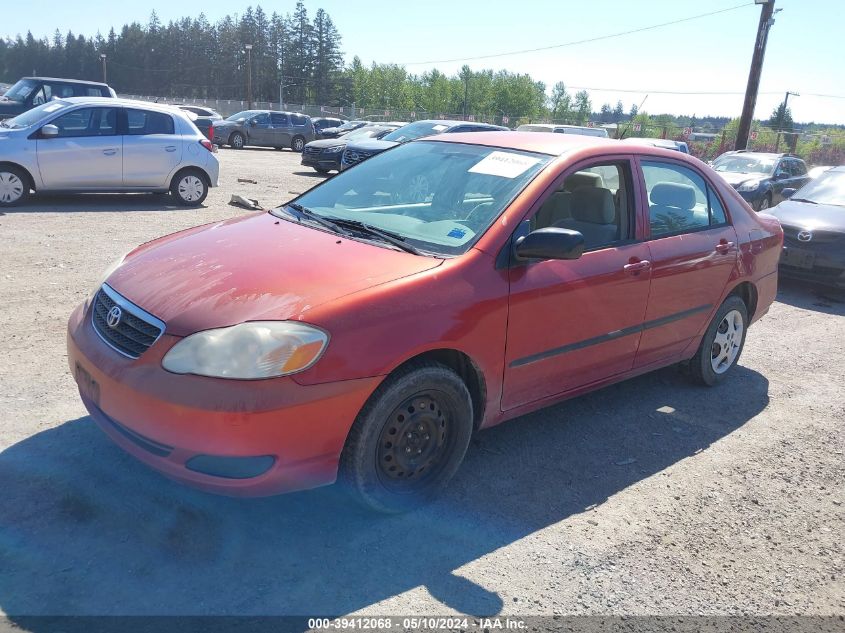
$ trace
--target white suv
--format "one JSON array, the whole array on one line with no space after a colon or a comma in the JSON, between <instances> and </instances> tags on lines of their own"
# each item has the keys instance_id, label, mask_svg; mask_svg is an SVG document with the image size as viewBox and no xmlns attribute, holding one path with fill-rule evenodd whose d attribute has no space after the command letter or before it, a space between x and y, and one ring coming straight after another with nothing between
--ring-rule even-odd
<instances>
[{"instance_id":1,"label":"white suv","mask_svg":"<svg viewBox=\"0 0 845 633\"><path fill-rule=\"evenodd\" d=\"M0 123L0 207L20 204L32 191L58 193L107 192L170 192L179 203L189 206L202 204L210 187L218 186L219 166L214 145L193 125L190 114L169 106L129 100L97 97L81 97L54 100Z\"/></svg>"}]
</instances>

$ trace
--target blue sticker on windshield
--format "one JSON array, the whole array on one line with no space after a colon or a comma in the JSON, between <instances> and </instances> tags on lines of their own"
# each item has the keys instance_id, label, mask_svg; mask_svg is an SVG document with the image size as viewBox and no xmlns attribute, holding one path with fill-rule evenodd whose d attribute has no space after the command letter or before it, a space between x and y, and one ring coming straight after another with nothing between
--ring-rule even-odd
<instances>
[{"instance_id":1,"label":"blue sticker on windshield","mask_svg":"<svg viewBox=\"0 0 845 633\"><path fill-rule=\"evenodd\" d=\"M466 234L466 230L464 230L457 228L453 228L446 236L458 239L463 238Z\"/></svg>"}]
</instances>

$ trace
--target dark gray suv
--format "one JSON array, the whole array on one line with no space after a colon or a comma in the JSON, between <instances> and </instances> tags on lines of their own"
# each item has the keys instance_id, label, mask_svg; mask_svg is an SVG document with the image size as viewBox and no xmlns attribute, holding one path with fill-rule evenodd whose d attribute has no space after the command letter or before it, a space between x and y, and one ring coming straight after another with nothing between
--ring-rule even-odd
<instances>
[{"instance_id":1,"label":"dark gray suv","mask_svg":"<svg viewBox=\"0 0 845 633\"><path fill-rule=\"evenodd\" d=\"M264 110L247 110L235 114L221 121L214 121L213 142L222 146L227 145L235 149L241 149L247 146L273 147L277 149L289 148L300 153L307 142L315 140L315 131L313 123L309 116L299 113Z\"/></svg>"},{"instance_id":2,"label":"dark gray suv","mask_svg":"<svg viewBox=\"0 0 845 633\"><path fill-rule=\"evenodd\" d=\"M81 97L116 97L114 90L104 83L70 79L43 77L23 77L6 91L0 99L0 120L11 118L56 98Z\"/></svg>"}]
</instances>

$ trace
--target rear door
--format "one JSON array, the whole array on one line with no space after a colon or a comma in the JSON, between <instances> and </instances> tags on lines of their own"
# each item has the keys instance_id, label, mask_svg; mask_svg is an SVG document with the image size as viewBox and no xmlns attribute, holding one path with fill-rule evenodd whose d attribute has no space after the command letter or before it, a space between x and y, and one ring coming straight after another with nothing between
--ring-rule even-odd
<instances>
[{"instance_id":1,"label":"rear door","mask_svg":"<svg viewBox=\"0 0 845 633\"><path fill-rule=\"evenodd\" d=\"M175 122L172 116L166 113L138 108L123 108L123 146L124 150L123 173L123 184L127 187L152 188L165 188L169 186L170 177L181 161L182 146L181 137L176 134Z\"/></svg>"},{"instance_id":2,"label":"rear door","mask_svg":"<svg viewBox=\"0 0 845 633\"><path fill-rule=\"evenodd\" d=\"M737 264L736 234L725 212L724 203L702 175L690 166L661 158L640 161L641 175L648 208L649 238L648 245L651 264L651 284L648 305L635 366L640 367L671 358L684 350L709 321Z\"/></svg>"},{"instance_id":3,"label":"rear door","mask_svg":"<svg viewBox=\"0 0 845 633\"><path fill-rule=\"evenodd\" d=\"M60 130L58 137L36 139L36 148L39 170L45 188L66 190L120 187L122 182L122 138L117 132L118 108L91 107L77 109L57 117L49 122Z\"/></svg>"}]
</instances>

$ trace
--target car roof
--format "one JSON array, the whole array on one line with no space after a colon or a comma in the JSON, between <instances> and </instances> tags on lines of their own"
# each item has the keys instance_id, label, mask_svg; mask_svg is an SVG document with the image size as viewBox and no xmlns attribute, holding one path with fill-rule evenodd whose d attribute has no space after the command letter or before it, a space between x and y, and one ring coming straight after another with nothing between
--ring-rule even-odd
<instances>
[{"instance_id":1,"label":"car roof","mask_svg":"<svg viewBox=\"0 0 845 633\"><path fill-rule=\"evenodd\" d=\"M487 132L478 132L456 133L445 135L430 136L419 140L431 140L441 142L465 143L512 149L558 156L574 149L583 147L620 145L620 141L598 136L574 135L540 132L525 132L498 130ZM626 144L624 151L629 152L654 149L660 149L650 145L638 146L634 144Z\"/></svg>"},{"instance_id":2,"label":"car roof","mask_svg":"<svg viewBox=\"0 0 845 633\"><path fill-rule=\"evenodd\" d=\"M172 113L177 112L184 115L186 113L178 106L169 104L149 102L120 98L85 96L87 97L70 97L59 99L54 99L53 101L65 102L72 105L106 105L126 107L138 107Z\"/></svg>"},{"instance_id":3,"label":"car roof","mask_svg":"<svg viewBox=\"0 0 845 633\"><path fill-rule=\"evenodd\" d=\"M87 80L83 80L63 78L36 76L27 76L21 78L24 79L42 81L50 81L88 85L108 88L107 84L100 82L96 82Z\"/></svg>"}]
</instances>

